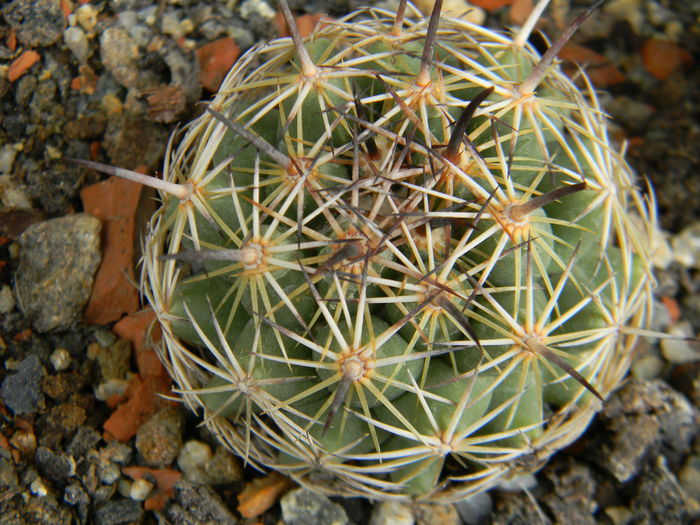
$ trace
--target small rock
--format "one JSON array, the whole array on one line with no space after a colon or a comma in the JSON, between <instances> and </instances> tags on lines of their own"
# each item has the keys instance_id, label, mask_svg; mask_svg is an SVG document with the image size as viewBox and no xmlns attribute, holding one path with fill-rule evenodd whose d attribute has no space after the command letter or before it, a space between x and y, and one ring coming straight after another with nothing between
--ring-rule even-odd
<instances>
[{"instance_id":1,"label":"small rock","mask_svg":"<svg viewBox=\"0 0 700 525\"><path fill-rule=\"evenodd\" d=\"M305 488L300 488L291 491L281 498L282 515L285 525L307 525L313 523L322 523L328 525L345 525L349 522L347 515L341 506L333 502L327 497Z\"/></svg>"},{"instance_id":2,"label":"small rock","mask_svg":"<svg viewBox=\"0 0 700 525\"><path fill-rule=\"evenodd\" d=\"M696 455L692 455L688 459L678 474L678 480L687 495L696 500L696 502L700 502L700 456Z\"/></svg>"},{"instance_id":3,"label":"small rock","mask_svg":"<svg viewBox=\"0 0 700 525\"><path fill-rule=\"evenodd\" d=\"M375 504L369 521L369 525L414 525L415 521L413 510L410 504L402 502L389 500L390 501L382 501Z\"/></svg>"},{"instance_id":4,"label":"small rock","mask_svg":"<svg viewBox=\"0 0 700 525\"><path fill-rule=\"evenodd\" d=\"M17 155L22 149L22 143L14 144L11 143L3 145L0 149L0 175L10 174L12 171L13 165Z\"/></svg>"},{"instance_id":5,"label":"small rock","mask_svg":"<svg viewBox=\"0 0 700 525\"><path fill-rule=\"evenodd\" d=\"M56 374L46 376L42 383L42 391L51 398L59 401L63 401L67 399L73 394L78 392L85 384L87 380L86 376L76 371L72 372Z\"/></svg>"},{"instance_id":6,"label":"small rock","mask_svg":"<svg viewBox=\"0 0 700 525\"><path fill-rule=\"evenodd\" d=\"M77 22L83 29L89 33L91 33L97 24L97 20L98 12L92 4L88 3L79 6L75 13Z\"/></svg>"},{"instance_id":7,"label":"small rock","mask_svg":"<svg viewBox=\"0 0 700 525\"><path fill-rule=\"evenodd\" d=\"M43 498L48 494L48 490L44 481L39 478L35 478L29 485L30 492L34 495Z\"/></svg>"},{"instance_id":8,"label":"small rock","mask_svg":"<svg viewBox=\"0 0 700 525\"><path fill-rule=\"evenodd\" d=\"M270 20L275 17L275 12L272 8L269 3L264 0L246 0L240 4L240 15L242 18L247 20L253 16L258 16L264 19Z\"/></svg>"},{"instance_id":9,"label":"small rock","mask_svg":"<svg viewBox=\"0 0 700 525\"><path fill-rule=\"evenodd\" d=\"M40 382L45 373L36 355L31 355L22 361L19 365L16 373L8 376L4 380L0 389L0 395L5 405L16 414L34 414L39 408L39 403L44 399L40 387Z\"/></svg>"},{"instance_id":10,"label":"small rock","mask_svg":"<svg viewBox=\"0 0 700 525\"><path fill-rule=\"evenodd\" d=\"M45 221L31 226L20 236L20 261L16 276L16 292L19 303L26 315L32 319L36 329L41 332L70 328L71 324L80 319L91 290L95 272L100 262L99 246L101 225L100 221L86 214L76 214Z\"/></svg>"},{"instance_id":11,"label":"small rock","mask_svg":"<svg viewBox=\"0 0 700 525\"><path fill-rule=\"evenodd\" d=\"M493 504L491 496L488 492L481 492L475 494L455 503L459 515L465 525L479 525L485 523L487 519L491 514L493 509Z\"/></svg>"},{"instance_id":12,"label":"small rock","mask_svg":"<svg viewBox=\"0 0 700 525\"><path fill-rule=\"evenodd\" d=\"M101 438L100 434L96 430L86 426L81 426L76 431L69 445L66 450L68 453L77 458L81 458L94 449L99 442Z\"/></svg>"},{"instance_id":13,"label":"small rock","mask_svg":"<svg viewBox=\"0 0 700 525\"><path fill-rule=\"evenodd\" d=\"M119 114L121 115L111 115L106 128L103 144L112 162L116 165L131 169L141 166L151 167L157 164L163 152L168 137L168 133L163 125L146 120Z\"/></svg>"},{"instance_id":14,"label":"small rock","mask_svg":"<svg viewBox=\"0 0 700 525\"><path fill-rule=\"evenodd\" d=\"M176 483L173 497L170 503L165 509L165 515L171 525L202 525L232 523L236 523L236 519L216 493L209 487L188 482L189 481L181 480Z\"/></svg>"},{"instance_id":15,"label":"small rock","mask_svg":"<svg viewBox=\"0 0 700 525\"><path fill-rule=\"evenodd\" d=\"M136 447L147 465L162 467L169 465L175 460L183 443L183 432L185 421L184 415L179 407L165 407L158 412L142 425L137 432L136 439Z\"/></svg>"},{"instance_id":16,"label":"small rock","mask_svg":"<svg viewBox=\"0 0 700 525\"><path fill-rule=\"evenodd\" d=\"M646 381L632 379L608 400L600 418L605 428L604 437L590 445L590 457L602 468L611 474L620 482L625 482L636 476L647 457L662 448L665 455L676 464L681 456L687 453L700 421L700 414L684 397L660 380Z\"/></svg>"},{"instance_id":17,"label":"small rock","mask_svg":"<svg viewBox=\"0 0 700 525\"><path fill-rule=\"evenodd\" d=\"M133 88L137 87L139 67L138 63L139 57L139 49L126 30L119 28L109 28L100 35L100 42L101 58L104 66L113 76L118 83L127 88Z\"/></svg>"},{"instance_id":18,"label":"small rock","mask_svg":"<svg viewBox=\"0 0 700 525\"><path fill-rule=\"evenodd\" d=\"M242 480L243 476L243 472L238 458L222 446L217 447L213 457L207 464L205 470L207 478L212 485L229 484Z\"/></svg>"},{"instance_id":19,"label":"small rock","mask_svg":"<svg viewBox=\"0 0 700 525\"><path fill-rule=\"evenodd\" d=\"M682 230L681 232L673 237L671 241L675 261L687 268L691 268L700 269L700 222L696 222Z\"/></svg>"},{"instance_id":20,"label":"small rock","mask_svg":"<svg viewBox=\"0 0 700 525\"><path fill-rule=\"evenodd\" d=\"M135 500L125 499L122 500L114 499L109 501L95 511L94 520L94 525L118 525L130 523L141 523L144 517L144 513L141 503Z\"/></svg>"},{"instance_id":21,"label":"small rock","mask_svg":"<svg viewBox=\"0 0 700 525\"><path fill-rule=\"evenodd\" d=\"M104 460L100 460L98 464L97 473L98 478L100 482L107 485L112 485L121 478L121 472L119 468L115 463L108 461Z\"/></svg>"},{"instance_id":22,"label":"small rock","mask_svg":"<svg viewBox=\"0 0 700 525\"><path fill-rule=\"evenodd\" d=\"M15 300L11 288L7 285L3 284L0 288L0 314L6 314L11 312L15 307Z\"/></svg>"},{"instance_id":23,"label":"small rock","mask_svg":"<svg viewBox=\"0 0 700 525\"><path fill-rule=\"evenodd\" d=\"M563 457L559 456L544 469L544 476L548 479L553 490L547 492L540 498L545 504L556 523L566 523L570 525L596 525L594 514L598 508L595 499L596 485L592 471L586 465L577 463L570 457Z\"/></svg>"},{"instance_id":24,"label":"small rock","mask_svg":"<svg viewBox=\"0 0 700 525\"><path fill-rule=\"evenodd\" d=\"M664 361L657 355L650 350L649 353L642 355L633 361L630 372L633 377L643 380L651 380L660 377L663 372L665 365Z\"/></svg>"},{"instance_id":25,"label":"small rock","mask_svg":"<svg viewBox=\"0 0 700 525\"><path fill-rule=\"evenodd\" d=\"M71 361L71 356L69 351L64 348L58 348L50 355L50 360L53 366L56 371L61 371L65 370L70 367Z\"/></svg>"},{"instance_id":26,"label":"small rock","mask_svg":"<svg viewBox=\"0 0 700 525\"><path fill-rule=\"evenodd\" d=\"M129 379L113 379L99 384L95 390L95 397L101 401L107 401L113 396L126 396L129 383Z\"/></svg>"},{"instance_id":27,"label":"small rock","mask_svg":"<svg viewBox=\"0 0 700 525\"><path fill-rule=\"evenodd\" d=\"M689 340L694 337L693 329L689 321L682 321L668 328L669 335L677 337L680 339L662 339L660 343L662 353L665 359L671 363L686 363L700 360L700 344Z\"/></svg>"},{"instance_id":28,"label":"small rock","mask_svg":"<svg viewBox=\"0 0 700 525\"><path fill-rule=\"evenodd\" d=\"M139 501L144 501L150 495L154 488L154 484L150 482L145 479L138 479L133 482L130 487L129 494L129 498Z\"/></svg>"},{"instance_id":29,"label":"small rock","mask_svg":"<svg viewBox=\"0 0 700 525\"><path fill-rule=\"evenodd\" d=\"M0 455L0 488L13 489L18 488L18 479L16 470L12 461Z\"/></svg>"},{"instance_id":30,"label":"small rock","mask_svg":"<svg viewBox=\"0 0 700 525\"><path fill-rule=\"evenodd\" d=\"M37 466L44 476L53 481L65 482L69 478L76 474L76 463L72 456L59 452L55 452L46 447L38 447L36 451L35 460Z\"/></svg>"},{"instance_id":31,"label":"small rock","mask_svg":"<svg viewBox=\"0 0 700 525\"><path fill-rule=\"evenodd\" d=\"M195 440L189 440L181 449L177 459L177 463L185 478L189 481L199 483L205 483L206 476L205 471L206 466L213 456L212 450L206 443Z\"/></svg>"},{"instance_id":32,"label":"small rock","mask_svg":"<svg viewBox=\"0 0 700 525\"><path fill-rule=\"evenodd\" d=\"M414 504L415 525L461 525L461 521L456 507L451 504Z\"/></svg>"},{"instance_id":33,"label":"small rock","mask_svg":"<svg viewBox=\"0 0 700 525\"><path fill-rule=\"evenodd\" d=\"M2 8L2 14L9 25L13 28L20 43L30 47L48 46L59 40L66 23L59 2L51 0L15 0Z\"/></svg>"},{"instance_id":34,"label":"small rock","mask_svg":"<svg viewBox=\"0 0 700 525\"><path fill-rule=\"evenodd\" d=\"M63 34L63 38L66 46L75 56L79 62L84 63L89 56L90 50L86 35L82 29L76 26L71 26L66 29Z\"/></svg>"},{"instance_id":35,"label":"small rock","mask_svg":"<svg viewBox=\"0 0 700 525\"><path fill-rule=\"evenodd\" d=\"M12 436L10 442L15 449L17 449L24 458L33 458L35 453L37 444L36 439L36 435L30 430L17 430Z\"/></svg>"},{"instance_id":36,"label":"small rock","mask_svg":"<svg viewBox=\"0 0 700 525\"><path fill-rule=\"evenodd\" d=\"M643 471L635 494L631 504L633 514L632 521L635 525L672 524L686 524L688 519L686 508L685 495L673 473L669 470L663 456L659 456L655 462Z\"/></svg>"},{"instance_id":37,"label":"small rock","mask_svg":"<svg viewBox=\"0 0 700 525\"><path fill-rule=\"evenodd\" d=\"M125 379L131 367L130 360L132 352L129 342L123 339L116 339L118 340L107 348L100 347L96 357L101 371L102 377L105 381Z\"/></svg>"}]
</instances>

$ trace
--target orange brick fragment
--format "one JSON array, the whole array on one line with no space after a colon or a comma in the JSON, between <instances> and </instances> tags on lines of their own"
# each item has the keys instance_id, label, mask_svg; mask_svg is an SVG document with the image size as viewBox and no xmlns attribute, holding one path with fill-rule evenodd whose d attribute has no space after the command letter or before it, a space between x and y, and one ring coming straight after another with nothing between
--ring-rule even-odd
<instances>
[{"instance_id":1,"label":"orange brick fragment","mask_svg":"<svg viewBox=\"0 0 700 525\"><path fill-rule=\"evenodd\" d=\"M182 476L181 472L171 469L156 469L138 466L132 466L121 469L123 473L135 480L141 479L145 477L152 477L156 482L157 490L144 501L144 510L153 510L158 511L162 510L167 502L172 496L174 492L174 487L177 482Z\"/></svg>"},{"instance_id":2,"label":"orange brick fragment","mask_svg":"<svg viewBox=\"0 0 700 525\"><path fill-rule=\"evenodd\" d=\"M645 41L642 47L641 52L643 63L646 70L652 75L660 80L664 80L671 76L674 72L680 71L693 64L693 57L690 53L674 43L651 38Z\"/></svg>"},{"instance_id":3,"label":"orange brick fragment","mask_svg":"<svg viewBox=\"0 0 700 525\"><path fill-rule=\"evenodd\" d=\"M677 301L673 297L663 296L660 299L661 301L668 311L671 322L673 324L677 323L680 319L681 315L681 311Z\"/></svg>"},{"instance_id":4,"label":"orange brick fragment","mask_svg":"<svg viewBox=\"0 0 700 525\"><path fill-rule=\"evenodd\" d=\"M161 333L157 325L154 325L155 319L155 313L149 308L123 318L118 323L114 325L113 330L118 336L131 342L135 352L137 365L139 373L142 377L151 376L159 376L165 378L169 377L166 370L162 365L155 351L148 343L149 337L155 342L159 341L161 337ZM152 330L149 336L148 330Z\"/></svg>"},{"instance_id":5,"label":"orange brick fragment","mask_svg":"<svg viewBox=\"0 0 700 525\"><path fill-rule=\"evenodd\" d=\"M17 43L16 31L12 28L10 28L8 32L6 43L7 47L12 52L16 51Z\"/></svg>"},{"instance_id":6,"label":"orange brick fragment","mask_svg":"<svg viewBox=\"0 0 700 525\"><path fill-rule=\"evenodd\" d=\"M576 63L582 67L593 84L598 87L605 87L623 82L626 78L615 65L610 63L606 57L588 48L575 43L569 42L563 48L558 55L559 59ZM564 68L568 75L574 75L578 70L571 67Z\"/></svg>"},{"instance_id":7,"label":"orange brick fragment","mask_svg":"<svg viewBox=\"0 0 700 525\"><path fill-rule=\"evenodd\" d=\"M101 263L97 272L91 296L84 311L84 320L91 324L105 324L119 319L125 314L134 313L139 307L138 292L135 285L136 279L134 274L135 246L136 239L135 220L142 189L140 184L115 177L90 186L81 191L81 197L86 212L100 219L103 225L101 236L103 254Z\"/></svg>"},{"instance_id":8,"label":"orange brick fragment","mask_svg":"<svg viewBox=\"0 0 700 525\"><path fill-rule=\"evenodd\" d=\"M10 64L7 75L9 82L13 82L19 78L31 68L35 64L40 60L40 56L36 51L30 50L26 50Z\"/></svg>"},{"instance_id":9,"label":"orange brick fragment","mask_svg":"<svg viewBox=\"0 0 700 525\"><path fill-rule=\"evenodd\" d=\"M533 0L514 0L509 11L509 19L514 25L523 26L533 9Z\"/></svg>"},{"instance_id":10,"label":"orange brick fragment","mask_svg":"<svg viewBox=\"0 0 700 525\"><path fill-rule=\"evenodd\" d=\"M284 477L277 473L273 473L263 478L256 479L246 485L244 489L238 496L239 503L238 508L239 513L245 518L255 518L270 508L279 500L282 495L293 487L294 483L289 479Z\"/></svg>"},{"instance_id":11,"label":"orange brick fragment","mask_svg":"<svg viewBox=\"0 0 700 525\"><path fill-rule=\"evenodd\" d=\"M212 92L217 91L226 75L240 54L240 49L231 37L224 37L208 43L200 47L196 51L200 64L200 83L206 89Z\"/></svg>"},{"instance_id":12,"label":"orange brick fragment","mask_svg":"<svg viewBox=\"0 0 700 525\"><path fill-rule=\"evenodd\" d=\"M482 8L488 10L495 10L505 6L511 5L514 0L470 0L469 3L474 6Z\"/></svg>"},{"instance_id":13,"label":"orange brick fragment","mask_svg":"<svg viewBox=\"0 0 700 525\"><path fill-rule=\"evenodd\" d=\"M320 20L326 16L323 14L320 13L316 14L307 14L294 18L301 37L305 38L311 35ZM290 36L288 26L281 12L277 12L275 19L275 23L278 29L278 33L280 37L286 37Z\"/></svg>"}]
</instances>

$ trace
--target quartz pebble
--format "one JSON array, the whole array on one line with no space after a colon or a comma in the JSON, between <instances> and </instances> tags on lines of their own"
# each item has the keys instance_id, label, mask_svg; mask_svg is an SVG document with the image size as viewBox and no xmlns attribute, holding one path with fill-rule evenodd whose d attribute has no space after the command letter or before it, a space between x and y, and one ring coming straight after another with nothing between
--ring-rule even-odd
<instances>
[{"instance_id":1,"label":"quartz pebble","mask_svg":"<svg viewBox=\"0 0 700 525\"><path fill-rule=\"evenodd\" d=\"M71 357L69 351L64 348L58 348L50 355L50 360L53 366L56 371L60 371L65 370L70 367L71 361Z\"/></svg>"},{"instance_id":2,"label":"quartz pebble","mask_svg":"<svg viewBox=\"0 0 700 525\"><path fill-rule=\"evenodd\" d=\"M15 300L11 288L7 285L2 285L0 288L0 314L6 314L12 311L15 307Z\"/></svg>"},{"instance_id":3,"label":"quartz pebble","mask_svg":"<svg viewBox=\"0 0 700 525\"><path fill-rule=\"evenodd\" d=\"M83 30L76 26L72 26L65 30L63 36L65 44L81 63L85 62L89 56L89 47L86 35Z\"/></svg>"},{"instance_id":4,"label":"quartz pebble","mask_svg":"<svg viewBox=\"0 0 700 525\"><path fill-rule=\"evenodd\" d=\"M130 498L139 501L144 501L150 494L154 488L154 484L150 482L145 479L138 479L133 482L130 487L129 494Z\"/></svg>"},{"instance_id":5,"label":"quartz pebble","mask_svg":"<svg viewBox=\"0 0 700 525\"><path fill-rule=\"evenodd\" d=\"M677 235L672 238L672 242L673 254L675 261L688 268L700 269L700 221L685 228Z\"/></svg>"},{"instance_id":6,"label":"quartz pebble","mask_svg":"<svg viewBox=\"0 0 700 525\"><path fill-rule=\"evenodd\" d=\"M466 498L455 503L455 506L462 521L465 525L477 525L485 522L486 518L491 515L493 508L493 504L491 496L488 492L480 492Z\"/></svg>"},{"instance_id":7,"label":"quartz pebble","mask_svg":"<svg viewBox=\"0 0 700 525\"><path fill-rule=\"evenodd\" d=\"M668 334L679 338L677 339L662 339L660 343L663 356L668 362L675 363L684 363L700 360L700 344L687 339L694 337L691 324L686 321L682 321L668 328Z\"/></svg>"}]
</instances>

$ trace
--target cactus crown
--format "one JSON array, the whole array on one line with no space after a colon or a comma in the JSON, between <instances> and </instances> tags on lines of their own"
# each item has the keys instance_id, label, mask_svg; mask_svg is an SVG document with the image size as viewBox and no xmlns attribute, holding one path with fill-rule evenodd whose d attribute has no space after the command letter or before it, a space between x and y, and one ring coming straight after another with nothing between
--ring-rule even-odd
<instances>
[{"instance_id":1,"label":"cactus crown","mask_svg":"<svg viewBox=\"0 0 700 525\"><path fill-rule=\"evenodd\" d=\"M552 62L561 38L543 58L524 41L459 20L440 18L440 1L428 20L403 3L398 14L371 8L322 25L303 43L294 30L292 39L275 40L244 55L232 69L205 114L187 126L177 151L168 150L162 208L154 217L146 245L144 287L164 332L162 355L187 405L204 413L205 422L229 446L255 466L275 468L328 493L451 500L490 486L504 473L532 467L580 434L604 398L626 373L635 336L647 321L651 286L648 245L653 219L621 154L609 145L604 114L590 85L583 94Z\"/></svg>"}]
</instances>

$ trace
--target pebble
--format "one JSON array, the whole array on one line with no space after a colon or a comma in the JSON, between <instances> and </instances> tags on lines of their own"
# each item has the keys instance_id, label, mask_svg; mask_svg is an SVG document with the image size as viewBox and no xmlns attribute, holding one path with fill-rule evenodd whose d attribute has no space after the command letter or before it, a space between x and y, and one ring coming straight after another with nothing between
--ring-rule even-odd
<instances>
[{"instance_id":1,"label":"pebble","mask_svg":"<svg viewBox=\"0 0 700 525\"><path fill-rule=\"evenodd\" d=\"M0 201L5 207L12 208L30 209L32 206L31 202L26 192L26 188L16 179L9 175L0 175L0 187L3 191L0 191Z\"/></svg>"},{"instance_id":2,"label":"pebble","mask_svg":"<svg viewBox=\"0 0 700 525\"><path fill-rule=\"evenodd\" d=\"M95 390L95 397L101 401L106 401L113 396L125 396L130 381L126 379L112 379L110 380L99 384Z\"/></svg>"},{"instance_id":3,"label":"pebble","mask_svg":"<svg viewBox=\"0 0 700 525\"><path fill-rule=\"evenodd\" d=\"M660 377L666 365L664 361L650 347L649 352L634 359L631 366L631 375L637 379L646 380L654 379Z\"/></svg>"},{"instance_id":4,"label":"pebble","mask_svg":"<svg viewBox=\"0 0 700 525\"><path fill-rule=\"evenodd\" d=\"M271 20L275 15L275 10L271 7L269 3L264 0L246 0L240 4L240 16L244 19L248 19L255 15L262 17L260 18Z\"/></svg>"},{"instance_id":5,"label":"pebble","mask_svg":"<svg viewBox=\"0 0 700 525\"><path fill-rule=\"evenodd\" d=\"M75 457L80 458L86 455L89 451L93 451L95 447L101 439L100 434L94 429L87 426L82 426L78 428L66 450L70 454Z\"/></svg>"},{"instance_id":6,"label":"pebble","mask_svg":"<svg viewBox=\"0 0 700 525\"><path fill-rule=\"evenodd\" d=\"M130 487L129 494L130 498L139 501L144 501L150 495L154 488L154 484L142 478L143 479L138 479L133 482Z\"/></svg>"},{"instance_id":7,"label":"pebble","mask_svg":"<svg viewBox=\"0 0 700 525\"><path fill-rule=\"evenodd\" d=\"M144 518L144 513L141 503L135 500L127 499L114 499L107 502L95 511L93 519L95 525L119 525L127 523L142 523Z\"/></svg>"},{"instance_id":8,"label":"pebble","mask_svg":"<svg viewBox=\"0 0 700 525\"><path fill-rule=\"evenodd\" d=\"M163 467L171 464L176 458L183 443L183 431L185 423L185 417L180 407L167 406L156 413L138 429L136 436L136 447L147 465L157 467Z\"/></svg>"},{"instance_id":9,"label":"pebble","mask_svg":"<svg viewBox=\"0 0 700 525\"><path fill-rule=\"evenodd\" d=\"M174 490L174 496L163 512L171 525L206 525L236 523L236 519L218 495L210 488L204 485L195 484L184 480L179 480L176 484Z\"/></svg>"},{"instance_id":10,"label":"pebble","mask_svg":"<svg viewBox=\"0 0 700 525\"><path fill-rule=\"evenodd\" d=\"M75 55L79 62L84 63L90 55L90 49L85 32L80 28L76 26L72 26L65 30L63 35L64 41L69 50Z\"/></svg>"},{"instance_id":11,"label":"pebble","mask_svg":"<svg viewBox=\"0 0 700 525\"><path fill-rule=\"evenodd\" d=\"M44 482L39 478L35 478L29 485L30 492L34 495L40 497L44 497L48 494L48 490Z\"/></svg>"},{"instance_id":12,"label":"pebble","mask_svg":"<svg viewBox=\"0 0 700 525\"><path fill-rule=\"evenodd\" d=\"M65 481L76 474L76 464L74 458L67 454L60 452L56 452L46 447L41 446L36 449L35 460L36 465L43 475L51 480L61 482Z\"/></svg>"},{"instance_id":13,"label":"pebble","mask_svg":"<svg viewBox=\"0 0 700 525\"><path fill-rule=\"evenodd\" d=\"M15 467L11 460L0 455L0 488L14 489L18 487L18 479Z\"/></svg>"},{"instance_id":14,"label":"pebble","mask_svg":"<svg viewBox=\"0 0 700 525\"><path fill-rule=\"evenodd\" d=\"M135 117L126 115L110 115L105 132L103 145L111 161L115 165L131 169L140 166L154 166L158 163L168 139L167 128L160 124Z\"/></svg>"},{"instance_id":15,"label":"pebble","mask_svg":"<svg viewBox=\"0 0 700 525\"><path fill-rule=\"evenodd\" d=\"M685 495L673 473L668 468L666 460L663 456L658 456L655 462L645 468L641 476L631 503L633 514L631 522L637 524L678 524L687 523L688 516L686 512Z\"/></svg>"},{"instance_id":16,"label":"pebble","mask_svg":"<svg viewBox=\"0 0 700 525\"><path fill-rule=\"evenodd\" d=\"M242 470L236 458L223 447L218 447L214 454L211 449L206 443L196 440L191 440L183 445L177 458L177 463L187 481L208 485L230 483L242 480Z\"/></svg>"},{"instance_id":17,"label":"pebble","mask_svg":"<svg viewBox=\"0 0 700 525\"><path fill-rule=\"evenodd\" d=\"M31 355L20 362L16 373L8 376L4 380L0 389L0 395L5 405L16 414L33 414L39 409L39 405L43 400L43 395L40 388L40 382L44 375L44 371L38 358L36 355Z\"/></svg>"},{"instance_id":18,"label":"pebble","mask_svg":"<svg viewBox=\"0 0 700 525\"><path fill-rule=\"evenodd\" d=\"M88 3L82 5L75 11L76 21L87 33L92 33L97 23L98 12L92 4Z\"/></svg>"},{"instance_id":19,"label":"pebble","mask_svg":"<svg viewBox=\"0 0 700 525\"><path fill-rule=\"evenodd\" d=\"M671 388L661 380L646 381L631 379L607 401L599 419L604 429L600 439L592 442L589 450L591 459L620 482L624 483L638 474L648 456L663 445L665 453L669 459L675 463L690 450L690 445L700 420L700 415L684 396Z\"/></svg>"},{"instance_id":20,"label":"pebble","mask_svg":"<svg viewBox=\"0 0 700 525\"><path fill-rule=\"evenodd\" d=\"M452 504L415 504L413 508L415 516L415 521L416 525L461 525L461 521L456 507Z\"/></svg>"},{"instance_id":21,"label":"pebble","mask_svg":"<svg viewBox=\"0 0 700 525\"><path fill-rule=\"evenodd\" d=\"M692 455L688 459L678 474L678 481L688 496L694 499L698 503L700 503L700 456L696 455Z\"/></svg>"},{"instance_id":22,"label":"pebble","mask_svg":"<svg viewBox=\"0 0 700 525\"><path fill-rule=\"evenodd\" d=\"M126 377L131 368L130 360L132 353L130 343L123 339L118 339L108 347L99 347L96 357L98 362L103 380L107 381L112 380L120 380Z\"/></svg>"},{"instance_id":23,"label":"pebble","mask_svg":"<svg viewBox=\"0 0 700 525\"><path fill-rule=\"evenodd\" d=\"M15 300L11 288L7 285L3 284L0 288L0 314L6 314L11 312L15 307Z\"/></svg>"},{"instance_id":24,"label":"pebble","mask_svg":"<svg viewBox=\"0 0 700 525\"><path fill-rule=\"evenodd\" d=\"M104 66L113 76L118 83L127 88L137 88L139 66L138 68L139 52L139 48L127 31L121 28L109 28L100 35L100 44L101 58Z\"/></svg>"},{"instance_id":25,"label":"pebble","mask_svg":"<svg viewBox=\"0 0 700 525\"><path fill-rule=\"evenodd\" d=\"M70 353L67 349L63 348L58 348L51 353L50 360L53 366L56 371L61 371L65 370L69 368L71 364L71 357Z\"/></svg>"},{"instance_id":26,"label":"pebble","mask_svg":"<svg viewBox=\"0 0 700 525\"><path fill-rule=\"evenodd\" d=\"M457 510L462 521L466 525L478 525L484 523L491 514L493 510L493 504L491 496L489 492L480 492L466 498L455 503Z\"/></svg>"},{"instance_id":27,"label":"pebble","mask_svg":"<svg viewBox=\"0 0 700 525\"><path fill-rule=\"evenodd\" d=\"M415 525L415 518L413 510L410 504L403 502L390 500L379 502L375 504L369 521L369 525Z\"/></svg>"},{"instance_id":28,"label":"pebble","mask_svg":"<svg viewBox=\"0 0 700 525\"><path fill-rule=\"evenodd\" d=\"M100 220L85 214L74 214L34 224L25 230L19 239L20 251L20 260L16 276L16 290L18 301L25 314L32 320L35 328L41 332L66 329L81 318L83 309L90 295L95 274L101 258L99 246L101 225Z\"/></svg>"},{"instance_id":29,"label":"pebble","mask_svg":"<svg viewBox=\"0 0 700 525\"><path fill-rule=\"evenodd\" d=\"M668 334L683 339L662 339L660 343L662 353L665 359L671 363L685 363L700 360L700 343L687 340L689 338L693 338L694 334L692 326L689 321L682 321L673 325L668 328Z\"/></svg>"},{"instance_id":30,"label":"pebble","mask_svg":"<svg viewBox=\"0 0 700 525\"><path fill-rule=\"evenodd\" d=\"M282 517L285 525L305 525L316 523L327 525L346 525L348 522L348 517L343 507L331 501L328 497L305 488L300 488L288 492L281 500Z\"/></svg>"},{"instance_id":31,"label":"pebble","mask_svg":"<svg viewBox=\"0 0 700 525\"><path fill-rule=\"evenodd\" d=\"M14 144L10 143L0 147L0 175L2 175L11 173L17 154L22 150L22 143Z\"/></svg>"},{"instance_id":32,"label":"pebble","mask_svg":"<svg viewBox=\"0 0 700 525\"><path fill-rule=\"evenodd\" d=\"M687 268L691 268L700 269L700 222L696 222L685 228L678 234L672 237L671 243L673 250L674 260Z\"/></svg>"},{"instance_id":33,"label":"pebble","mask_svg":"<svg viewBox=\"0 0 700 525\"><path fill-rule=\"evenodd\" d=\"M121 472L119 467L114 463L110 461L104 460L99 460L97 470L97 475L100 482L106 485L111 485L118 481L121 476Z\"/></svg>"},{"instance_id":34,"label":"pebble","mask_svg":"<svg viewBox=\"0 0 700 525\"><path fill-rule=\"evenodd\" d=\"M65 20L59 2L52 0L15 0L2 8L2 14L6 22L15 30L17 39L20 43L29 47L39 47L51 45L59 40L65 26Z\"/></svg>"}]
</instances>

